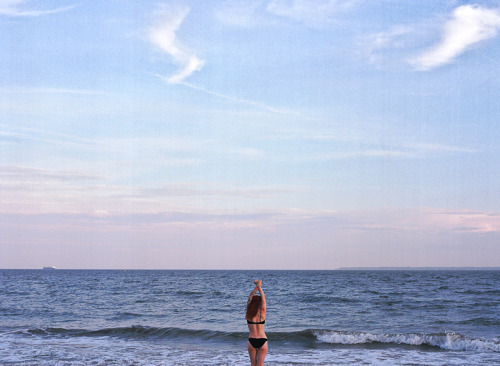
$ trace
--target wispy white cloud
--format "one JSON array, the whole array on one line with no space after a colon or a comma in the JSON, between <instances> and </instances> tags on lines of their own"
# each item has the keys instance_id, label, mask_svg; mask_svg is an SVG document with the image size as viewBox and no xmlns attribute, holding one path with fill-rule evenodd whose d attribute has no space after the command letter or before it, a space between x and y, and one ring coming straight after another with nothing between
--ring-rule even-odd
<instances>
[{"instance_id":1,"label":"wispy white cloud","mask_svg":"<svg viewBox=\"0 0 500 366\"><path fill-rule=\"evenodd\" d=\"M77 6L75 5L46 10L29 10L24 6L30 1L22 0L0 0L0 15L4 15L14 17L34 17L51 14L63 12L71 9Z\"/></svg>"},{"instance_id":2,"label":"wispy white cloud","mask_svg":"<svg viewBox=\"0 0 500 366\"><path fill-rule=\"evenodd\" d=\"M157 184L118 181L115 176L107 176L108 172L94 173L80 167L71 170L63 168L44 169L30 166L11 166L0 166L0 194L2 198L0 205L0 212L23 213L42 213L59 212L88 213L97 210L117 214L148 213L175 210L185 212L205 212L209 206L216 216L225 211L221 202L227 202L232 208L236 200L242 206L247 202L263 202L285 194L296 194L299 189L277 186L243 187L207 182L194 183L185 181ZM217 202L210 206L209 202Z\"/></svg>"},{"instance_id":3,"label":"wispy white cloud","mask_svg":"<svg viewBox=\"0 0 500 366\"><path fill-rule=\"evenodd\" d=\"M287 109L278 108L264 103L235 97L224 94L211 90L185 82L182 82L183 85L190 88L209 94L219 98L225 99L234 102L242 104L246 104L252 106L264 109L274 113L281 114L300 116L301 114L295 111ZM164 79L163 77L159 76L159 77Z\"/></svg>"},{"instance_id":4,"label":"wispy white cloud","mask_svg":"<svg viewBox=\"0 0 500 366\"><path fill-rule=\"evenodd\" d=\"M99 179L103 177L79 171L73 170L47 169L33 167L12 165L10 166L0 166L0 181L4 184L38 181L44 180L51 181L67 182L76 181L87 181Z\"/></svg>"},{"instance_id":5,"label":"wispy white cloud","mask_svg":"<svg viewBox=\"0 0 500 366\"><path fill-rule=\"evenodd\" d=\"M168 83L180 83L196 71L200 71L204 64L204 60L198 58L195 53L184 46L177 38L176 32L189 12L189 8L185 7L180 7L162 6L157 13L157 18L154 25L149 28L149 39L153 44L172 57L173 61L181 67L178 72L167 79Z\"/></svg>"},{"instance_id":6,"label":"wispy white cloud","mask_svg":"<svg viewBox=\"0 0 500 366\"><path fill-rule=\"evenodd\" d=\"M458 153L474 153L478 150L461 146L457 146L444 144L435 143L419 142L410 142L403 145L404 147L425 153L437 153L441 152Z\"/></svg>"},{"instance_id":7,"label":"wispy white cloud","mask_svg":"<svg viewBox=\"0 0 500 366\"><path fill-rule=\"evenodd\" d=\"M445 142L434 142L407 140L401 136L393 136L390 138L386 136L381 139L379 135L372 132L364 131L364 132L344 130L335 132L318 130L314 131L303 129L288 129L270 137L272 139L278 141L296 141L313 142L318 145L325 146L326 150L319 153L296 155L292 157L298 161L327 161L348 159L369 158L386 158L415 159L432 158L438 156L457 154L472 154L478 152L474 148L449 144ZM290 156L281 157L287 160L291 158Z\"/></svg>"},{"instance_id":8,"label":"wispy white cloud","mask_svg":"<svg viewBox=\"0 0 500 366\"><path fill-rule=\"evenodd\" d=\"M309 116L294 110L290 109L282 108L270 105L262 102L240 98L222 93L212 90L196 85L183 81L178 81L176 83L200 92L202 92L215 97L239 104L251 106L259 109L266 110L275 114L287 115L290 116L299 117L305 120L317 119L317 118ZM162 75L158 74L151 74L154 76L168 83L172 83L171 77L166 77Z\"/></svg>"},{"instance_id":9,"label":"wispy white cloud","mask_svg":"<svg viewBox=\"0 0 500 366\"><path fill-rule=\"evenodd\" d=\"M178 196L185 197L206 197L229 198L245 198L268 199L276 195L288 193L296 193L300 190L283 187L253 187L249 188L245 187L231 187L210 183L206 183L200 185L185 182L166 185L159 187L138 189L137 193L137 197L144 198L154 198Z\"/></svg>"},{"instance_id":10,"label":"wispy white cloud","mask_svg":"<svg viewBox=\"0 0 500 366\"><path fill-rule=\"evenodd\" d=\"M111 93L96 90L84 89L75 89L53 88L23 88L17 87L7 88L3 87L5 88L0 88L0 93L14 94L65 94L88 95L108 95Z\"/></svg>"},{"instance_id":11,"label":"wispy white cloud","mask_svg":"<svg viewBox=\"0 0 500 366\"><path fill-rule=\"evenodd\" d=\"M353 4L358 2L358 0L282 0L271 0L267 6L267 11L275 15L293 20L313 27L322 26L332 21L332 17L339 12L351 8Z\"/></svg>"},{"instance_id":12,"label":"wispy white cloud","mask_svg":"<svg viewBox=\"0 0 500 366\"><path fill-rule=\"evenodd\" d=\"M96 205L102 197L102 186L98 186L103 180L103 176L83 171L79 169L69 170L53 168L49 169L26 166L13 165L9 166L0 166L0 193L3 197L0 207L0 212L72 212L86 210Z\"/></svg>"},{"instance_id":13,"label":"wispy white cloud","mask_svg":"<svg viewBox=\"0 0 500 366\"><path fill-rule=\"evenodd\" d=\"M360 42L360 51L361 57L366 58L371 62L375 62L379 61L381 52L388 49L399 49L405 46L407 42L407 36L411 34L414 30L414 28L409 26L403 26L399 25L394 27L393 27L387 31L375 33L364 37Z\"/></svg>"},{"instance_id":14,"label":"wispy white cloud","mask_svg":"<svg viewBox=\"0 0 500 366\"><path fill-rule=\"evenodd\" d=\"M18 127L14 128L10 128L1 124L0 125L0 139L7 141L21 141L25 143L32 143L34 142L60 146L65 146L69 148L95 147L97 143L93 140L87 139L72 135L45 130Z\"/></svg>"},{"instance_id":15,"label":"wispy white cloud","mask_svg":"<svg viewBox=\"0 0 500 366\"><path fill-rule=\"evenodd\" d=\"M263 2L260 1L233 0L222 3L215 11L215 17L223 23L230 26L243 27L251 27L261 22L262 16L258 16L262 13L258 11Z\"/></svg>"},{"instance_id":16,"label":"wispy white cloud","mask_svg":"<svg viewBox=\"0 0 500 366\"><path fill-rule=\"evenodd\" d=\"M420 70L429 70L442 65L449 63L476 44L487 39L495 37L500 29L500 9L491 9L476 5L464 5L455 9L451 18L445 24L441 42L434 47L426 51L412 61L413 65Z\"/></svg>"},{"instance_id":17,"label":"wispy white cloud","mask_svg":"<svg viewBox=\"0 0 500 366\"><path fill-rule=\"evenodd\" d=\"M349 9L360 0L256 0L252 1L236 0L232 0L221 3L216 10L215 15L217 19L226 25L241 27L245 28L255 26L275 24L278 19L284 19L293 21L309 27L320 28L337 20L339 13Z\"/></svg>"},{"instance_id":18,"label":"wispy white cloud","mask_svg":"<svg viewBox=\"0 0 500 366\"><path fill-rule=\"evenodd\" d=\"M12 128L0 124L0 141L12 151L16 151L20 146L24 146L24 154L28 151L32 152L29 159L24 159L23 164L38 164L37 151L43 149L45 156L51 156L59 162L65 161L67 156L77 156L78 165L82 168L101 171L105 171L118 161L122 162L120 170L125 171L140 170L145 167L141 159L148 159L147 169L158 168L168 166L190 166L201 164L211 157L250 160L261 159L265 157L265 151L250 147L234 145L222 145L217 140L206 138L197 138L179 135L173 136L158 136L110 137L104 136L89 138L47 130L30 128ZM156 158L162 156L161 161Z\"/></svg>"}]
</instances>

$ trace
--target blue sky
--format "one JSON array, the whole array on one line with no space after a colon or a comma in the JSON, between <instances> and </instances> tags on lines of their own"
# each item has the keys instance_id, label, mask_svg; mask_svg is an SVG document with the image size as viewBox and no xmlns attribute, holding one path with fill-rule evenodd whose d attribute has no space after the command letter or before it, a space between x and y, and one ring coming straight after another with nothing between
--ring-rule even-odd
<instances>
[{"instance_id":1,"label":"blue sky","mask_svg":"<svg viewBox=\"0 0 500 366\"><path fill-rule=\"evenodd\" d=\"M500 148L500 83L500 1L395 1L327 0L197 1L154 2L109 0L92 2L0 0L0 268L39 268L44 265L71 268L330 269L347 266L500 266Z\"/></svg>"}]
</instances>

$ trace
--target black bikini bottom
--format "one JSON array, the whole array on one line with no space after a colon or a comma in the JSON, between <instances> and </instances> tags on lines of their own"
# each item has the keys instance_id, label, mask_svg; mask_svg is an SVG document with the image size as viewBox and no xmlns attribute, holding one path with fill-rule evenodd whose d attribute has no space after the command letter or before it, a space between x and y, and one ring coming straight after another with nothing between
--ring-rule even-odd
<instances>
[{"instance_id":1,"label":"black bikini bottom","mask_svg":"<svg viewBox=\"0 0 500 366\"><path fill-rule=\"evenodd\" d=\"M259 349L267 342L267 338L250 338L248 339L253 348L254 348L258 350Z\"/></svg>"}]
</instances>

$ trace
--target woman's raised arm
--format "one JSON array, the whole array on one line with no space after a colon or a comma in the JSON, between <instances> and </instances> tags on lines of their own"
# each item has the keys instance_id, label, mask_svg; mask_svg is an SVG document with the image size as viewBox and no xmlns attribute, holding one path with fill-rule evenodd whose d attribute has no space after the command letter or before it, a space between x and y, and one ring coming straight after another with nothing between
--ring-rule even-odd
<instances>
[{"instance_id":1,"label":"woman's raised arm","mask_svg":"<svg viewBox=\"0 0 500 366\"><path fill-rule=\"evenodd\" d=\"M261 280L257 286L257 287L261 296L261 306L262 310L266 310L266 301L264 292L261 287L261 285L262 281Z\"/></svg>"},{"instance_id":2,"label":"woman's raised arm","mask_svg":"<svg viewBox=\"0 0 500 366\"><path fill-rule=\"evenodd\" d=\"M249 297L248 302L250 302L253 297L259 289L259 286L257 286L257 281L256 279L254 282L256 285L256 286L250 294Z\"/></svg>"},{"instance_id":3,"label":"woman's raised arm","mask_svg":"<svg viewBox=\"0 0 500 366\"><path fill-rule=\"evenodd\" d=\"M249 302L258 290L261 297L261 307L264 311L266 308L266 303L265 296L264 292L261 287L262 281L263 280L254 280L254 284L257 286L255 288L250 295L249 300Z\"/></svg>"}]
</instances>

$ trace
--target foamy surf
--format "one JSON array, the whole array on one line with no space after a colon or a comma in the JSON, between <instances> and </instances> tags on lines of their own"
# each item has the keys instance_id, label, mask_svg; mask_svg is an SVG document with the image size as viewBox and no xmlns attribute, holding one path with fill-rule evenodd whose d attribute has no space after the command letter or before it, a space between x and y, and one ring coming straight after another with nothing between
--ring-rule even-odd
<instances>
[{"instance_id":1,"label":"foamy surf","mask_svg":"<svg viewBox=\"0 0 500 366\"><path fill-rule=\"evenodd\" d=\"M326 330L303 330L294 332L268 332L268 336L275 346L283 347L287 345L296 348L308 349L314 343L333 346L370 345L371 349L403 346L418 347L435 347L443 350L454 351L500 352L500 340L496 338L475 338L452 332L433 334L418 333L400 334L381 333ZM30 337L37 336L41 337L74 338L97 338L101 337L134 340L178 342L187 341L202 344L216 344L220 342L235 345L246 340L246 332L234 332L216 331L205 329L189 329L168 327L163 328L136 325L130 327L108 328L92 330L80 329L48 328L41 328L17 330L8 333Z\"/></svg>"},{"instance_id":2,"label":"foamy surf","mask_svg":"<svg viewBox=\"0 0 500 366\"><path fill-rule=\"evenodd\" d=\"M367 332L349 332L322 330L312 331L318 342L322 343L342 345L354 345L378 343L380 344L391 345L427 346L438 347L444 350L459 351L498 352L500 352L500 340L496 338L489 339L481 338L472 338L452 332L447 332L443 334L375 334Z\"/></svg>"}]
</instances>

